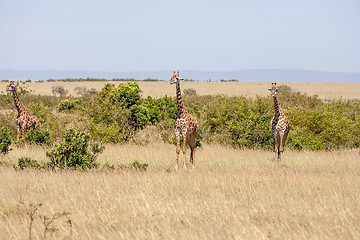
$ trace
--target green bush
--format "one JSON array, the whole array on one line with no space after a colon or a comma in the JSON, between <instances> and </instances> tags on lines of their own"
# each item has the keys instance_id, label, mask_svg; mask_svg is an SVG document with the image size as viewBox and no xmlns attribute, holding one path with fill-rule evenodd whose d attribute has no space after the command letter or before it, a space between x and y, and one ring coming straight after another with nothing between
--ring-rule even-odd
<instances>
[{"instance_id":1,"label":"green bush","mask_svg":"<svg viewBox=\"0 0 360 240\"><path fill-rule=\"evenodd\" d=\"M34 160L28 157L22 157L18 159L18 167L22 170L24 170L26 168L30 168L39 169L44 168L44 164L40 164L37 160Z\"/></svg>"},{"instance_id":2,"label":"green bush","mask_svg":"<svg viewBox=\"0 0 360 240\"><path fill-rule=\"evenodd\" d=\"M290 148L297 149L324 150L328 150L344 148L356 148L360 146L360 114L357 110L360 106L360 101L355 100L344 101L340 100L332 103L322 103L320 107L315 108L295 107L290 108L287 115L292 124L288 142Z\"/></svg>"},{"instance_id":3,"label":"green bush","mask_svg":"<svg viewBox=\"0 0 360 240\"><path fill-rule=\"evenodd\" d=\"M98 94L100 102L109 101L113 103L119 102L120 103L126 108L138 103L140 99L140 94L139 96L140 91L138 83L133 82L129 82L126 84L121 84L117 87L116 88L114 84L106 84L104 87Z\"/></svg>"},{"instance_id":4,"label":"green bush","mask_svg":"<svg viewBox=\"0 0 360 240\"><path fill-rule=\"evenodd\" d=\"M40 102L32 104L29 107L29 111L33 114L39 119L41 123L46 122L47 118L49 114L49 108L45 106L45 105Z\"/></svg>"},{"instance_id":5,"label":"green bush","mask_svg":"<svg viewBox=\"0 0 360 240\"><path fill-rule=\"evenodd\" d=\"M92 135L98 137L105 142L118 143L130 140L138 131L148 125L151 125L163 120L168 117L172 117L176 116L176 106L171 99L172 98L167 97L156 99L149 97L145 99L141 99L139 94L140 90L137 83L128 82L127 84L121 84L117 87L112 84L106 84L102 90L98 94L90 103L86 110L91 118L90 131Z\"/></svg>"},{"instance_id":6,"label":"green bush","mask_svg":"<svg viewBox=\"0 0 360 240\"><path fill-rule=\"evenodd\" d=\"M97 167L99 165L95 162L98 155L104 150L104 146L98 143L94 143L91 147L89 145L90 135L85 132L79 131L75 131L71 129L65 133L62 141L56 148L51 150L46 153L46 156L50 158L50 164L52 167L65 168L70 167L86 169Z\"/></svg>"},{"instance_id":7,"label":"green bush","mask_svg":"<svg viewBox=\"0 0 360 240\"><path fill-rule=\"evenodd\" d=\"M199 105L198 118L200 122L201 136L205 137L204 141L212 142L214 141L223 144L241 148L261 148L270 149L271 132L269 130L271 115L271 107L267 99L258 97L255 99L249 99L242 97L233 97L217 96L211 101L203 101L203 106ZM206 99L209 97L203 97Z\"/></svg>"},{"instance_id":8,"label":"green bush","mask_svg":"<svg viewBox=\"0 0 360 240\"><path fill-rule=\"evenodd\" d=\"M57 108L59 112L64 111L69 111L73 110L78 109L81 104L81 101L82 100L78 99L69 100L66 99L61 101L60 102L57 107Z\"/></svg>"},{"instance_id":9,"label":"green bush","mask_svg":"<svg viewBox=\"0 0 360 240\"><path fill-rule=\"evenodd\" d=\"M0 149L1 153L6 154L9 152L9 148L12 142L11 139L10 135L9 130L6 126L2 126L0 130Z\"/></svg>"},{"instance_id":10,"label":"green bush","mask_svg":"<svg viewBox=\"0 0 360 240\"><path fill-rule=\"evenodd\" d=\"M48 146L52 145L53 141L51 137L49 132L45 130L38 130L30 129L25 136L25 142L32 144L43 145L48 145Z\"/></svg>"}]
</instances>

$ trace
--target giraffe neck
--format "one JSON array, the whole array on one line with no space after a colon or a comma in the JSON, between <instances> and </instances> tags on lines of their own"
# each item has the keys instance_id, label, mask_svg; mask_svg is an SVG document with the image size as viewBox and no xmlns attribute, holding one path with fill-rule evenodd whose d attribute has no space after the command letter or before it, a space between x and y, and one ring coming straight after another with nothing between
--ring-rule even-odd
<instances>
[{"instance_id":1,"label":"giraffe neck","mask_svg":"<svg viewBox=\"0 0 360 240\"><path fill-rule=\"evenodd\" d=\"M282 111L278 103L277 97L275 96L273 96L274 104L275 117L276 116L280 116L282 112Z\"/></svg>"},{"instance_id":2,"label":"giraffe neck","mask_svg":"<svg viewBox=\"0 0 360 240\"><path fill-rule=\"evenodd\" d=\"M13 93L14 101L16 108L18 112L18 114L20 114L25 111L25 107L23 105L20 101L16 92L16 90L14 90Z\"/></svg>"},{"instance_id":3,"label":"giraffe neck","mask_svg":"<svg viewBox=\"0 0 360 240\"><path fill-rule=\"evenodd\" d=\"M183 102L182 100L181 93L180 84L179 80L176 84L176 88L177 102L178 112L178 116L181 116L185 111L186 113L186 110Z\"/></svg>"}]
</instances>

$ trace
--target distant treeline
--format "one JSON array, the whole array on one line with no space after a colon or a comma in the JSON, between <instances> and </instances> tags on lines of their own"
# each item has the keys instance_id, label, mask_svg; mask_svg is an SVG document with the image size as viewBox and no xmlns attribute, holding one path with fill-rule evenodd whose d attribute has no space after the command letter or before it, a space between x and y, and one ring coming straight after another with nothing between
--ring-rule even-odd
<instances>
[{"instance_id":1,"label":"distant treeline","mask_svg":"<svg viewBox=\"0 0 360 240\"><path fill-rule=\"evenodd\" d=\"M58 79L38 80L31 80L29 79L24 81L22 80L17 82L20 82L67 82L107 82L111 81L126 82L137 82L141 81L150 82L162 82L166 80L153 79L151 78L142 79L142 80L130 78L115 78L111 79L99 78L67 78L65 79ZM188 79L183 80L186 81L190 81L192 82L196 80ZM10 82L10 80L1 80L1 82ZM228 80L231 81L238 81L236 80ZM220 80L223 81L228 81L226 80Z\"/></svg>"},{"instance_id":2,"label":"distant treeline","mask_svg":"<svg viewBox=\"0 0 360 240\"><path fill-rule=\"evenodd\" d=\"M57 79L39 80L32 80L18 81L21 82L107 82L112 81L127 82L146 81L152 82L161 81L165 81L163 80L153 79L149 78L141 80L137 80L132 78L116 78L112 79L96 78L68 78L64 79ZM2 82L9 82L9 80L2 80Z\"/></svg>"}]
</instances>

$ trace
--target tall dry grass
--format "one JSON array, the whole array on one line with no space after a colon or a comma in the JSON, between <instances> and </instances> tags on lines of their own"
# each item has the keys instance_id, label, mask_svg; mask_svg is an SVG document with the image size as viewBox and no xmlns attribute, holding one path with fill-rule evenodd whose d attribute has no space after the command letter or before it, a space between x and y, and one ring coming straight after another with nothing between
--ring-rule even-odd
<instances>
[{"instance_id":1,"label":"tall dry grass","mask_svg":"<svg viewBox=\"0 0 360 240\"><path fill-rule=\"evenodd\" d=\"M196 90L197 94L202 95L213 95L222 94L230 96L238 96L255 97L256 95L264 97L268 95L269 83L265 82L183 82L181 86L183 89L192 88ZM360 99L360 83L316 83L294 82L290 82L288 83L279 83L279 85L288 85L294 90L310 96L314 95L318 95L321 100L330 100L330 101L341 98L344 99ZM68 95L77 96L74 90L77 87L94 88L99 91L105 84L105 82L31 82L24 84L28 89L34 91L33 94L40 95L52 95L52 87L57 86L63 86L68 91ZM145 97L149 96L157 98L168 96L175 96L175 89L167 82L147 82L139 81L138 83L142 92L142 96ZM8 83L4 82L0 82L0 91L4 92ZM121 82L113 82L109 81L117 86Z\"/></svg>"},{"instance_id":2,"label":"tall dry grass","mask_svg":"<svg viewBox=\"0 0 360 240\"><path fill-rule=\"evenodd\" d=\"M269 151L255 150L238 150L215 145L205 145L196 152L196 170L169 171L175 166L175 146L157 142L144 146L129 144L121 146L107 145L105 151L99 158L100 164L127 164L137 161L150 164L146 172L121 169L101 169L89 171L44 171L32 170L16 171L11 167L19 157L26 156L40 160L45 158L46 149L35 147L14 148L8 155L1 158L0 177L0 239L27 239L29 235L30 212L35 208L31 205L42 203L35 215L32 230L32 239L43 239L44 226L39 216L51 217L57 213L68 212L68 217L60 217L50 225L58 230L48 232L47 239L299 239L360 239L359 221L360 217L360 159L358 151L318 152L309 152L285 151L284 163L272 162L273 153Z\"/></svg>"}]
</instances>

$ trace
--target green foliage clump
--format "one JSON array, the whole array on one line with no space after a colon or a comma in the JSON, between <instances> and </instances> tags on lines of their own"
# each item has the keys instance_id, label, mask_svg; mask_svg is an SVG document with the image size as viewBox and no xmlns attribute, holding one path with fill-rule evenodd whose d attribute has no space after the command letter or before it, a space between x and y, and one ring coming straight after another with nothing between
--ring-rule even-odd
<instances>
[{"instance_id":1,"label":"green foliage clump","mask_svg":"<svg viewBox=\"0 0 360 240\"><path fill-rule=\"evenodd\" d=\"M86 169L97 167L99 165L95 162L98 155L104 150L104 146L98 143L94 143L91 147L89 147L90 135L85 132L79 131L75 131L71 129L66 132L62 141L56 148L51 150L46 153L46 156L50 158L51 163L49 164L53 167L64 168L70 167Z\"/></svg>"},{"instance_id":2,"label":"green foliage clump","mask_svg":"<svg viewBox=\"0 0 360 240\"><path fill-rule=\"evenodd\" d=\"M6 154L9 152L9 148L12 142L10 135L9 130L6 126L4 126L0 128L0 149L1 153Z\"/></svg>"},{"instance_id":3,"label":"green foliage clump","mask_svg":"<svg viewBox=\"0 0 360 240\"><path fill-rule=\"evenodd\" d=\"M138 83L128 83L126 84L120 84L118 88L113 84L106 84L102 90L95 96L88 106L87 111L91 119L90 130L93 135L98 137L102 140L106 142L118 143L127 140L136 133L136 127L132 126L130 121L131 115L131 111L129 108L135 104L140 100Z\"/></svg>"},{"instance_id":4,"label":"green foliage clump","mask_svg":"<svg viewBox=\"0 0 360 240\"><path fill-rule=\"evenodd\" d=\"M340 100L330 103L320 103L317 108L311 108L299 106L289 108L288 117L292 124L291 130L289 136L289 144L292 149L329 150L344 148L358 148L360 145L360 114L358 110L360 107L360 100Z\"/></svg>"},{"instance_id":5,"label":"green foliage clump","mask_svg":"<svg viewBox=\"0 0 360 240\"><path fill-rule=\"evenodd\" d=\"M49 112L49 108L45 106L45 105L40 102L39 103L35 103L29 106L29 111L37 117L41 123L46 122Z\"/></svg>"},{"instance_id":6,"label":"green foliage clump","mask_svg":"<svg viewBox=\"0 0 360 240\"><path fill-rule=\"evenodd\" d=\"M105 142L119 143L130 140L138 131L148 125L151 125L169 116L176 116L176 106L168 96L160 99L154 99L150 97L143 99L140 98L140 91L138 83L129 82L125 84L121 84L117 87L112 84L106 84L102 90L98 94L90 103L87 109L91 119L91 133Z\"/></svg>"},{"instance_id":7,"label":"green foliage clump","mask_svg":"<svg viewBox=\"0 0 360 240\"><path fill-rule=\"evenodd\" d=\"M52 145L53 141L51 137L49 132L45 130L37 130L31 129L26 133L24 141L31 144L43 145L47 145L48 146Z\"/></svg>"},{"instance_id":8,"label":"green foliage clump","mask_svg":"<svg viewBox=\"0 0 360 240\"><path fill-rule=\"evenodd\" d=\"M18 159L18 167L22 170L26 169L24 168L28 168L39 169L44 168L44 165L39 163L37 160L34 160L28 157L22 157Z\"/></svg>"},{"instance_id":9,"label":"green foliage clump","mask_svg":"<svg viewBox=\"0 0 360 240\"><path fill-rule=\"evenodd\" d=\"M138 170L142 171L146 171L148 166L148 164L146 163L141 163L137 161L134 161L131 165L132 168Z\"/></svg>"},{"instance_id":10,"label":"green foliage clump","mask_svg":"<svg viewBox=\"0 0 360 240\"><path fill-rule=\"evenodd\" d=\"M134 161L134 162L128 165L119 165L119 168L122 169L126 169L142 171L146 171L148 167L148 164L146 163L141 163L137 161ZM115 167L113 166L112 166L113 168Z\"/></svg>"},{"instance_id":11,"label":"green foliage clump","mask_svg":"<svg viewBox=\"0 0 360 240\"><path fill-rule=\"evenodd\" d=\"M243 97L230 97L218 96L200 109L201 115L200 119L204 119L201 124L203 130L202 135L206 136L208 141L215 141L224 144L230 145L234 147L245 148L261 148L270 149L271 132L269 130L269 124L271 117L271 108L269 102L266 98L247 99Z\"/></svg>"},{"instance_id":12,"label":"green foliage clump","mask_svg":"<svg viewBox=\"0 0 360 240\"><path fill-rule=\"evenodd\" d=\"M171 98L166 96L159 99L155 99L149 96L149 97L143 100L140 105L135 105L130 108L131 113L131 117L130 121L132 125L136 127L141 129L148 125L152 125L167 118L171 118L175 119L177 111L177 106L173 103Z\"/></svg>"},{"instance_id":13,"label":"green foliage clump","mask_svg":"<svg viewBox=\"0 0 360 240\"><path fill-rule=\"evenodd\" d=\"M99 97L99 99L101 103L109 101L111 103L121 103L121 105L125 107L129 107L135 104L137 104L140 99L139 91L140 93L140 91L138 83L130 82L126 83L128 84L120 84L117 88L112 84L106 84L104 88L98 93Z\"/></svg>"},{"instance_id":14,"label":"green foliage clump","mask_svg":"<svg viewBox=\"0 0 360 240\"><path fill-rule=\"evenodd\" d=\"M59 112L64 111L69 111L73 110L78 109L81 104L81 100L80 99L76 99L70 100L64 99L66 100L61 100L57 107L57 108Z\"/></svg>"}]
</instances>

